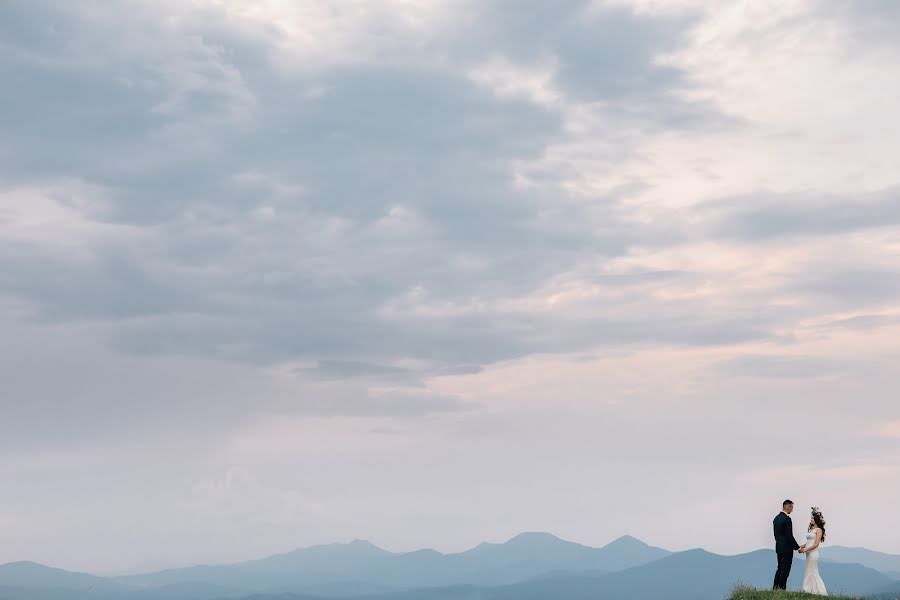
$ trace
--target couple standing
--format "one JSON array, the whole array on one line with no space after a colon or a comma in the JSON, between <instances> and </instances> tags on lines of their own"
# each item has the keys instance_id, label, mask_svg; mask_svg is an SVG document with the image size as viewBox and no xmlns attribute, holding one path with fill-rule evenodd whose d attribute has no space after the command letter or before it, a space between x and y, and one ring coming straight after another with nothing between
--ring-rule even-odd
<instances>
[{"instance_id":1,"label":"couple standing","mask_svg":"<svg viewBox=\"0 0 900 600\"><path fill-rule=\"evenodd\" d=\"M813 507L807 534L807 543L800 547L794 538L792 522L790 516L795 504L790 500L784 500L783 509L774 519L773 523L778 565L772 589L785 590L791 569L794 550L806 555L806 565L803 583L803 591L808 593L827 596L827 591L819 572L819 557L818 546L825 541L825 526L826 522L818 507Z\"/></svg>"}]
</instances>

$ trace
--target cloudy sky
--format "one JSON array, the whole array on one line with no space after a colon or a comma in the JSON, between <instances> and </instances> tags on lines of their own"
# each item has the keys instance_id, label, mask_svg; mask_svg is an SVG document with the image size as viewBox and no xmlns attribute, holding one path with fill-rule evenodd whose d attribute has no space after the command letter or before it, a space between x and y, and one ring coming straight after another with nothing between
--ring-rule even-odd
<instances>
[{"instance_id":1,"label":"cloudy sky","mask_svg":"<svg viewBox=\"0 0 900 600\"><path fill-rule=\"evenodd\" d=\"M885 533L885 510L900 503L900 169L900 11L896 2L584 0L88 1L14 0L0 3L0 389L0 561L28 560L103 573L253 558L302 546L363 538L395 552L427 547L450 552L536 529L595 546L627 533L673 550L698 547L732 554L770 545L770 520L788 495L804 508L820 504L831 522L829 541L900 553L900 538Z\"/></svg>"}]
</instances>

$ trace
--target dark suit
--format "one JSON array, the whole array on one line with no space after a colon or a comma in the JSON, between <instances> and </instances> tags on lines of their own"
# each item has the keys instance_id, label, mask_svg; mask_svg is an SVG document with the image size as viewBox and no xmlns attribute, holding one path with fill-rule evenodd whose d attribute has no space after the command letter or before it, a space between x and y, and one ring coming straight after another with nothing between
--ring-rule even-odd
<instances>
[{"instance_id":1,"label":"dark suit","mask_svg":"<svg viewBox=\"0 0 900 600\"><path fill-rule=\"evenodd\" d=\"M773 589L786 589L787 583L791 570L794 551L799 550L800 546L796 541L793 534L792 520L784 511L778 514L773 521L773 528L776 545L776 550L778 565L773 585Z\"/></svg>"}]
</instances>

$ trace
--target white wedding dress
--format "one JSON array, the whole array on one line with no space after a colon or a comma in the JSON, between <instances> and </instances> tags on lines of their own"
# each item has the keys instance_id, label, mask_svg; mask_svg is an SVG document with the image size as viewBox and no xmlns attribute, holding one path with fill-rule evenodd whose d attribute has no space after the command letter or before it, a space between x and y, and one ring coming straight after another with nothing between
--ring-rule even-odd
<instances>
[{"instance_id":1,"label":"white wedding dress","mask_svg":"<svg viewBox=\"0 0 900 600\"><path fill-rule=\"evenodd\" d=\"M803 584L803 591L807 593L826 596L828 595L825 585L819 573L819 552L817 548L813 550L805 553L806 561ZM816 531L814 530L807 533L807 547L814 545L816 537Z\"/></svg>"}]
</instances>

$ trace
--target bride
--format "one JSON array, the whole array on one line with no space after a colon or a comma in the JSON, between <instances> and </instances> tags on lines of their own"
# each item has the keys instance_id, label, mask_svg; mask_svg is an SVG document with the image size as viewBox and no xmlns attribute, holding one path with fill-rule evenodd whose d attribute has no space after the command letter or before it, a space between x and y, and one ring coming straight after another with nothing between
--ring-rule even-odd
<instances>
[{"instance_id":1,"label":"bride","mask_svg":"<svg viewBox=\"0 0 900 600\"><path fill-rule=\"evenodd\" d=\"M819 555L818 548L825 540L825 529L826 521L818 507L813 507L807 535L807 544L801 552L806 555L806 564L803 585L803 591L807 593L828 596L827 591L819 572Z\"/></svg>"}]
</instances>

